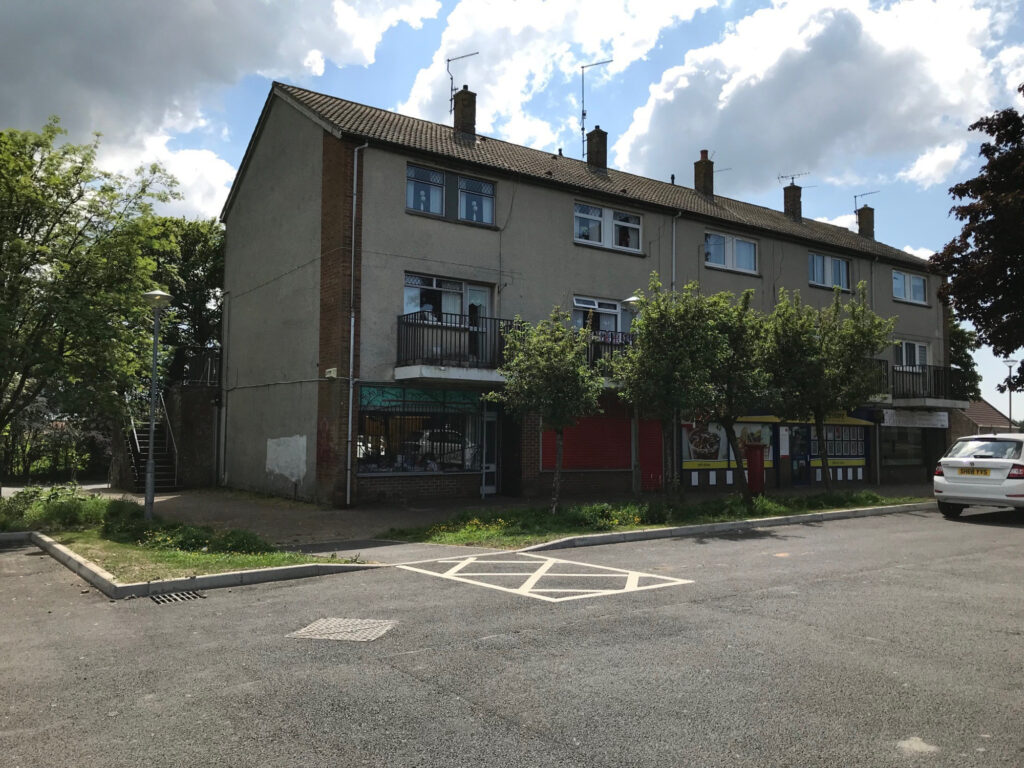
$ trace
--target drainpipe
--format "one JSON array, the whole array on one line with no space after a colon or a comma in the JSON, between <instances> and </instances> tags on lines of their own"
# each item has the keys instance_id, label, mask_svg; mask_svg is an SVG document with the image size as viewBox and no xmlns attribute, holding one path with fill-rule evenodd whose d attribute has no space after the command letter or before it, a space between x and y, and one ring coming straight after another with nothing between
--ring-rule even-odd
<instances>
[{"instance_id":1,"label":"drainpipe","mask_svg":"<svg viewBox=\"0 0 1024 768\"><path fill-rule=\"evenodd\" d=\"M368 141L354 150L353 155L353 175L351 229L350 284L349 363L348 370L348 393L346 479L346 507L351 507L353 448L353 426L354 366L354 347L356 319L354 301L356 246L356 221L358 188L359 152L368 147Z\"/></svg>"},{"instance_id":2,"label":"drainpipe","mask_svg":"<svg viewBox=\"0 0 1024 768\"><path fill-rule=\"evenodd\" d=\"M676 222L682 215L682 211L678 211L672 221L672 235L671 258L671 284L670 282L671 291L675 292L676 282Z\"/></svg>"}]
</instances>

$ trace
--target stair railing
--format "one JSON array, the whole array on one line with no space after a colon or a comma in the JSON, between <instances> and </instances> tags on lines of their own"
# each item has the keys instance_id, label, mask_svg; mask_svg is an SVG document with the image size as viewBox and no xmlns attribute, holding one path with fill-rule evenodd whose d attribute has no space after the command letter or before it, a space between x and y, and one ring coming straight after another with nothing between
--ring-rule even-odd
<instances>
[{"instance_id":1,"label":"stair railing","mask_svg":"<svg viewBox=\"0 0 1024 768\"><path fill-rule=\"evenodd\" d=\"M160 403L163 411L165 428L170 440L174 458L174 486L177 487L178 483L178 453L176 443L170 421L162 390L160 393Z\"/></svg>"}]
</instances>

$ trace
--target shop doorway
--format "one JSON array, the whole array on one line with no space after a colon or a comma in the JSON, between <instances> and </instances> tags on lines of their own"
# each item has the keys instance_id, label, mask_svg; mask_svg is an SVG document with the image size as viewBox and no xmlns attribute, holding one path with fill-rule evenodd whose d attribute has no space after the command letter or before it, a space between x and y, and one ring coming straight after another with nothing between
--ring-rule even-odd
<instances>
[{"instance_id":1,"label":"shop doorway","mask_svg":"<svg viewBox=\"0 0 1024 768\"><path fill-rule=\"evenodd\" d=\"M811 452L810 429L809 425L797 425L790 427L790 446L791 480L792 485L809 485L811 481Z\"/></svg>"},{"instance_id":2,"label":"shop doorway","mask_svg":"<svg viewBox=\"0 0 1024 768\"><path fill-rule=\"evenodd\" d=\"M498 483L498 413L485 407L482 419L483 435L481 497L497 493Z\"/></svg>"}]
</instances>

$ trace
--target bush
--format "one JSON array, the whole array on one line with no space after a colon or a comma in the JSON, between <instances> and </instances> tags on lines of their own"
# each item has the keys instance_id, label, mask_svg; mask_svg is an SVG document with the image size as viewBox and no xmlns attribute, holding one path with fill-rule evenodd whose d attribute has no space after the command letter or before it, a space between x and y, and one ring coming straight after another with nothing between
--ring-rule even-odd
<instances>
[{"instance_id":1,"label":"bush","mask_svg":"<svg viewBox=\"0 0 1024 768\"><path fill-rule=\"evenodd\" d=\"M144 508L130 499L109 500L100 530L102 537L112 541L135 544L142 540L151 526L144 518Z\"/></svg>"},{"instance_id":2,"label":"bush","mask_svg":"<svg viewBox=\"0 0 1024 768\"><path fill-rule=\"evenodd\" d=\"M76 485L62 485L49 488L27 487L10 498L0 502L0 530L29 530L50 531L74 529L99 524L103 518L106 501L102 498L81 495Z\"/></svg>"}]
</instances>

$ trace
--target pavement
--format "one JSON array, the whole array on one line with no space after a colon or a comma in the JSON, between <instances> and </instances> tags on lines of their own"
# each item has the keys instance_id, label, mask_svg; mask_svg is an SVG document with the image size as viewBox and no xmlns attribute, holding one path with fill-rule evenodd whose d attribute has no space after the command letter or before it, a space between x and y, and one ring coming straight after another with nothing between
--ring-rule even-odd
<instances>
[{"instance_id":1,"label":"pavement","mask_svg":"<svg viewBox=\"0 0 1024 768\"><path fill-rule=\"evenodd\" d=\"M1024 630L1024 516L971 511L957 521L922 512L593 547L537 556L465 557L447 562L209 591L205 598L161 606L148 599L110 602L46 555L24 548L0 552L0 750L4 768L164 766L531 766L761 768L766 766L902 768L1024 765L1021 642ZM520 583L531 560L538 566Z\"/></svg>"}]
</instances>

